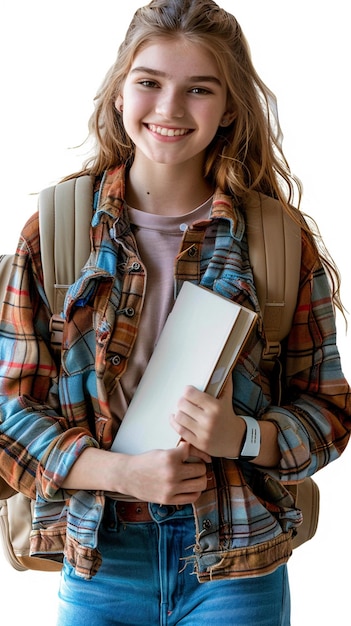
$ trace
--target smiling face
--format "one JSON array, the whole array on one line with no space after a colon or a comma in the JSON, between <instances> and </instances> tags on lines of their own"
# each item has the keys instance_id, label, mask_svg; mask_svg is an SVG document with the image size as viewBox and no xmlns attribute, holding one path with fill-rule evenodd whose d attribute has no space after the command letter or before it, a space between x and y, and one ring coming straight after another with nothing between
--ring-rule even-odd
<instances>
[{"instance_id":1,"label":"smiling face","mask_svg":"<svg viewBox=\"0 0 351 626\"><path fill-rule=\"evenodd\" d=\"M125 81L122 94L116 101L117 109L123 103L123 123L127 133L135 145L135 154L155 163L170 165L177 165L191 161L202 166L205 150L215 135L226 111L227 90L217 65L211 53L202 46L188 41L182 37L176 38L158 39L142 47L136 55ZM226 123L232 119L228 113Z\"/></svg>"}]
</instances>

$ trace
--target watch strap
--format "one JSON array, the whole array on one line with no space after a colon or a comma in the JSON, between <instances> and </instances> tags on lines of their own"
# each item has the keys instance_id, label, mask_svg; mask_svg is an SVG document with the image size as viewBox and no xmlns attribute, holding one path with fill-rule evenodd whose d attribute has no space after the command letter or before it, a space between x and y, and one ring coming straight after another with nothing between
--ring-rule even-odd
<instances>
[{"instance_id":1,"label":"watch strap","mask_svg":"<svg viewBox=\"0 0 351 626\"><path fill-rule=\"evenodd\" d=\"M260 451L261 440L260 431L260 427L259 423L255 418L248 416L243 416L239 416L245 421L246 425L246 433L243 445L239 457L240 460L245 460L247 461L252 460L258 456Z\"/></svg>"}]
</instances>

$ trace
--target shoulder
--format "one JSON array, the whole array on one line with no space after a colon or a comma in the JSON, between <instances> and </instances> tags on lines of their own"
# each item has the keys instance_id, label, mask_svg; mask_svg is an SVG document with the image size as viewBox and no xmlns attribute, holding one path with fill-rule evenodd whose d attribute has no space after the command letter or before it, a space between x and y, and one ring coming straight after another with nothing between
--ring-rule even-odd
<instances>
[{"instance_id":1,"label":"shoulder","mask_svg":"<svg viewBox=\"0 0 351 626\"><path fill-rule=\"evenodd\" d=\"M37 210L26 222L21 232L17 250L17 256L24 258L29 257L35 264L40 262L40 247L39 224L39 214Z\"/></svg>"},{"instance_id":2,"label":"shoulder","mask_svg":"<svg viewBox=\"0 0 351 626\"><path fill-rule=\"evenodd\" d=\"M21 232L20 238L29 245L39 245L39 213L37 210L33 215L32 214L24 225Z\"/></svg>"}]
</instances>

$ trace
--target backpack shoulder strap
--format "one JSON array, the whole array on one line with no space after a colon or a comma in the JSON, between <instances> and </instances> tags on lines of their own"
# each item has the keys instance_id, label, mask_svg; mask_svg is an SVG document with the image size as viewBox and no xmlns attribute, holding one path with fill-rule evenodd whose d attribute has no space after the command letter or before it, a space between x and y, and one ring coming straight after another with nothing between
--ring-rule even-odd
<instances>
[{"instance_id":1,"label":"backpack shoulder strap","mask_svg":"<svg viewBox=\"0 0 351 626\"><path fill-rule=\"evenodd\" d=\"M260 193L254 192L246 205L246 216L249 256L253 271L258 297L262 311L266 345L262 361L263 368L272 372L272 391L279 405L281 398L281 370L279 359L281 341L286 337L291 327L296 306L299 284L301 260L301 227L284 210L279 202ZM289 484L288 488L295 500L295 505L302 510L303 521L291 543L294 549L313 537L317 529L319 514L319 488L312 478L308 478L296 485Z\"/></svg>"},{"instance_id":2,"label":"backpack shoulder strap","mask_svg":"<svg viewBox=\"0 0 351 626\"><path fill-rule=\"evenodd\" d=\"M287 335L291 327L296 305L299 285L301 258L301 228L288 214L277 200L253 191L245 205L249 254L259 301L261 307L266 341L266 345L263 359L274 360L280 353L280 343Z\"/></svg>"},{"instance_id":3,"label":"backpack shoulder strap","mask_svg":"<svg viewBox=\"0 0 351 626\"><path fill-rule=\"evenodd\" d=\"M68 288L79 276L80 272L90 255L90 245L89 230L92 216L93 196L93 185L91 176L82 176L61 182L40 192L38 201L41 256L44 280L44 287L51 309L52 313L60 313L62 309L65 295Z\"/></svg>"},{"instance_id":4,"label":"backpack shoulder strap","mask_svg":"<svg viewBox=\"0 0 351 626\"><path fill-rule=\"evenodd\" d=\"M280 344L290 330L295 309L299 283L301 256L301 230L299 225L290 217L277 200L253 191L245 204L249 254L262 313L266 340L264 359L273 360L280 354ZM91 209L93 202L93 185L91 176L83 176L64 181L41 191L38 204L42 262L44 278L44 287L53 313L60 313L67 289L79 276L81 270L90 255L90 240L88 236L91 220ZM5 256L1 262L1 275L3 266L9 265L13 258Z\"/></svg>"}]
</instances>

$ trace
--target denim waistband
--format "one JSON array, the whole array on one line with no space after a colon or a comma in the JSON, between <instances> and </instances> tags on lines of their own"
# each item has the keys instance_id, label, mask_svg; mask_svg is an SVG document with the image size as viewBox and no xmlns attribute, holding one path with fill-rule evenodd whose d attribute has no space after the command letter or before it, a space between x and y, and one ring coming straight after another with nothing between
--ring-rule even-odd
<instances>
[{"instance_id":1,"label":"denim waistband","mask_svg":"<svg viewBox=\"0 0 351 626\"><path fill-rule=\"evenodd\" d=\"M111 528L117 526L119 522L126 523L138 523L143 524L153 522L160 524L175 519L194 518L192 505L190 504L180 506L172 505L166 505L155 503L141 503L135 502L135 508L136 514L131 515L125 512L130 509L130 503L124 506L126 503L108 498L106 498L104 520L104 524ZM144 512L140 516L140 522L138 519L138 509ZM145 505L146 505L150 516L145 515Z\"/></svg>"}]
</instances>

